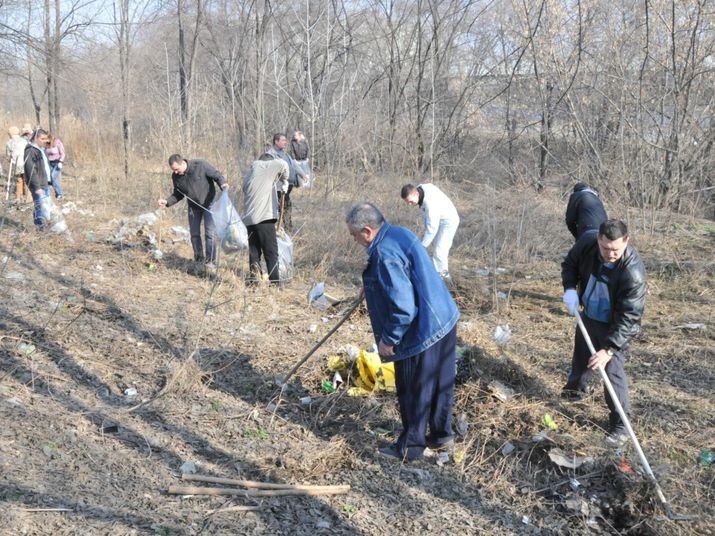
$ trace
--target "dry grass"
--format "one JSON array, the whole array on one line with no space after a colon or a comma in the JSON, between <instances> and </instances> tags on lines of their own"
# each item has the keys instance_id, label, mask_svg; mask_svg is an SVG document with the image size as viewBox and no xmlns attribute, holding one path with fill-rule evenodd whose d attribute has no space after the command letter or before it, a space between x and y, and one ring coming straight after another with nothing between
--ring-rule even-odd
<instances>
[{"instance_id":1,"label":"dry grass","mask_svg":"<svg viewBox=\"0 0 715 536\"><path fill-rule=\"evenodd\" d=\"M104 241L119 220L145 211L168 186L166 176L138 174L120 199L100 173L65 179L71 195L95 214L67 216L76 242L31 233L29 212L7 212L0 239L4 267L0 311L0 413L5 424L0 439L1 525L14 533L59 534L79 531L136 534L305 534L464 533L565 534L591 533L710 534L714 514L712 469L696 465L699 449L713 446L713 238L706 223L667 217L670 223L652 234L635 231L638 247L649 268L649 297L642 333L629 360L634 427L675 511L700 516L686 525L666 521L644 477L616 469L623 457L634 467L638 460L630 447L618 457L602 446L606 409L600 392L580 404L566 405L557 397L566 375L574 328L560 305L559 263L570 242L561 223L563 204L553 191L537 196L527 190L505 193L467 182L444 185L457 202L463 220L451 260L461 317L458 333L465 354L460 362L454 414L469 424L454 450L461 462L436 466L434 458L401 467L376 457L373 451L400 429L394 395L382 393L365 398L349 398L343 389L329 396L320 390L328 357L350 344L366 347L373 340L365 310L357 312L296 375L273 411L279 392L273 380L296 363L338 319L306 306L305 297L312 280L324 280L337 297L350 297L356 292L365 252L353 244L342 223L347 206L360 198L377 202L392 221L419 229L419 213L398 200L399 179L382 177L331 177L312 190L296 192L294 218L301 230L295 237L297 277L285 290L245 288L246 255L222 258L218 279L188 274L189 244L169 242L171 225L185 225L184 207L166 211L155 230L167 257L155 263L140 240L117 247ZM201 472L229 477L297 483L352 484L348 497L270 499L256 504L259 510L238 515L206 516L225 499L166 497L160 491L176 481L181 463L194 460ZM557 468L547 456L553 446L594 460L576 471ZM487 385L497 379L518 393L504 403L494 398ZM547 441L533 442L547 412L560 426ZM496 326L509 323L513 339L501 350L491 339ZM67 507L71 512L27 513L35 507ZM584 499L584 510L569 509L566 500ZM138 399L128 400L123 393L128 386L138 389ZM703 330L682 327L693 322L707 325ZM578 478L582 486L572 491L569 478ZM516 448L506 456L501 451L507 442ZM118 424L118 432L106 431L106 424ZM21 273L23 282L6 278Z\"/></svg>"}]
</instances>

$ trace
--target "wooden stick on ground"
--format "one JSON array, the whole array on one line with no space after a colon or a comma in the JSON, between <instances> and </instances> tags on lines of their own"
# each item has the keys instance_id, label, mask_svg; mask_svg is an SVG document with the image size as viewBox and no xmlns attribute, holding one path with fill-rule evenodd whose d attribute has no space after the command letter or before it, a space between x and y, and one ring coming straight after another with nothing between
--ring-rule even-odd
<instances>
[{"instance_id":1,"label":"wooden stick on ground","mask_svg":"<svg viewBox=\"0 0 715 536\"><path fill-rule=\"evenodd\" d=\"M347 494L350 490L350 486L347 485L343 486L306 486L282 489L249 489L227 488L196 487L192 486L169 486L167 493L179 495L198 495L219 496L223 495L236 496L256 497L279 496L313 496Z\"/></svg>"},{"instance_id":2,"label":"wooden stick on ground","mask_svg":"<svg viewBox=\"0 0 715 536\"><path fill-rule=\"evenodd\" d=\"M213 510L206 512L206 516L222 513L237 512L241 512L256 511L260 510L260 506L245 506L240 505L236 506L221 508Z\"/></svg>"},{"instance_id":3,"label":"wooden stick on ground","mask_svg":"<svg viewBox=\"0 0 715 536\"><path fill-rule=\"evenodd\" d=\"M234 486L257 489L311 489L316 487L321 488L332 486L295 485L284 483L273 483L249 480L241 480L217 477L207 475L189 474L182 474L182 480L189 481L195 481Z\"/></svg>"}]
</instances>

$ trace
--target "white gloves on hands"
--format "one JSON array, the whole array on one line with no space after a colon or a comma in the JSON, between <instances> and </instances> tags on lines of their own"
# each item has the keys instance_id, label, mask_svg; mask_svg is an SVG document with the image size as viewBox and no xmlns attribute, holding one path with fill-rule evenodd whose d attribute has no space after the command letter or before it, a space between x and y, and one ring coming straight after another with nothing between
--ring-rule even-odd
<instances>
[{"instance_id":1,"label":"white gloves on hands","mask_svg":"<svg viewBox=\"0 0 715 536\"><path fill-rule=\"evenodd\" d=\"M569 314L574 315L578 312L579 306L579 299L578 292L574 289L567 289L564 293L563 298L563 302L566 306L568 310Z\"/></svg>"},{"instance_id":2,"label":"white gloves on hands","mask_svg":"<svg viewBox=\"0 0 715 536\"><path fill-rule=\"evenodd\" d=\"M63 164L62 162L58 162L56 165L57 169L61 169L60 170L63 168Z\"/></svg>"}]
</instances>

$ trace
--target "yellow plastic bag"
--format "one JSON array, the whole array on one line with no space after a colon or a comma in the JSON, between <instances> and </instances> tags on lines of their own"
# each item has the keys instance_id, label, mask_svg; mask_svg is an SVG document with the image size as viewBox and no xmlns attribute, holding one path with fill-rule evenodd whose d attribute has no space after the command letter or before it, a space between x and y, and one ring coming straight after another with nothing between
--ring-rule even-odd
<instances>
[{"instance_id":1,"label":"yellow plastic bag","mask_svg":"<svg viewBox=\"0 0 715 536\"><path fill-rule=\"evenodd\" d=\"M369 352L362 350L357 359L357 364L359 376L356 380L356 384L357 388L351 389L348 394L352 396L363 396L369 394L375 390L380 390L392 392L396 389L395 382L394 363L382 363L378 354Z\"/></svg>"}]
</instances>

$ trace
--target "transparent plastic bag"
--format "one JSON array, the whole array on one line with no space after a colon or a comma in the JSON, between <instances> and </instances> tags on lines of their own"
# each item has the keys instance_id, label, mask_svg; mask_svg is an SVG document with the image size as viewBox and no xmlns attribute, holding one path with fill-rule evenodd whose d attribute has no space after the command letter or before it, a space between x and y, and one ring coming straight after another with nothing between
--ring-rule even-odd
<instances>
[{"instance_id":1,"label":"transparent plastic bag","mask_svg":"<svg viewBox=\"0 0 715 536\"><path fill-rule=\"evenodd\" d=\"M280 230L277 234L278 251L279 261L279 279L283 281L291 280L294 274L293 259L293 243L289 235L284 230Z\"/></svg>"},{"instance_id":2,"label":"transparent plastic bag","mask_svg":"<svg viewBox=\"0 0 715 536\"><path fill-rule=\"evenodd\" d=\"M224 251L229 252L233 252L247 249L248 245L248 235L246 227L243 223L238 212L235 208L229 197L228 193L224 192L219 199L210 208L214 223L218 240L221 242Z\"/></svg>"},{"instance_id":3,"label":"transparent plastic bag","mask_svg":"<svg viewBox=\"0 0 715 536\"><path fill-rule=\"evenodd\" d=\"M60 208L52 202L51 197L45 196L40 201L41 216L45 222L45 228L51 232L57 234L61 234L68 231L68 226Z\"/></svg>"}]
</instances>

